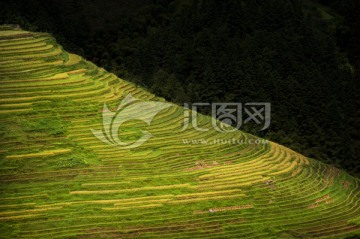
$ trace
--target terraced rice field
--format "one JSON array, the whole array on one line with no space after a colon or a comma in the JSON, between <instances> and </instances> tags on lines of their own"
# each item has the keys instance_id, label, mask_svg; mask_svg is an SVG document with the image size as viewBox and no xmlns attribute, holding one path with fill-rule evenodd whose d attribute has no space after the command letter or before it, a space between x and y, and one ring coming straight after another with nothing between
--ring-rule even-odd
<instances>
[{"instance_id":1,"label":"terraced rice field","mask_svg":"<svg viewBox=\"0 0 360 239\"><path fill-rule=\"evenodd\" d=\"M78 56L70 54L63 50L49 34L9 30L0 32L0 134L1 138L0 157L1 192L0 199L0 238L218 238L343 238L360 233L360 191L359 180L333 167L303 156L276 143L257 140L254 144L255 137L240 131L221 133L211 129L211 118L200 114L200 125L210 131L199 132L192 128L182 131L184 108L174 105L158 113L150 125L137 121L126 122L122 127L121 138L131 141L142 135L138 128L151 132L153 136L138 148L127 149L103 143L92 134L91 129L101 130L103 104L116 108L129 92L142 101L165 101L131 83L122 80ZM220 140L243 139L243 144L186 144L183 139L198 140Z\"/></svg>"}]
</instances>

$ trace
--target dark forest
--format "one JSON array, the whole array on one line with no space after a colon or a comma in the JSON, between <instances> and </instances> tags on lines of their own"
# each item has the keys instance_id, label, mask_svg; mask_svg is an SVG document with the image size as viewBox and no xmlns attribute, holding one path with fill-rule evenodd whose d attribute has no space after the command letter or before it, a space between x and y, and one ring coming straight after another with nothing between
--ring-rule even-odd
<instances>
[{"instance_id":1,"label":"dark forest","mask_svg":"<svg viewBox=\"0 0 360 239\"><path fill-rule=\"evenodd\" d=\"M242 130L282 144L309 157L315 158L342 168L355 175L360 176L360 165L357 158L360 154L359 129L359 88L360 48L358 42L360 34L359 14L360 2L351 0L302 1L298 0L206 1L197 0L177 1L120 1L116 2L72 0L54 1L29 0L25 1L11 1L0 8L0 24L18 24L24 29L52 33L66 50L80 55L124 79L131 81L170 101L182 105L186 102L270 102L272 106L272 123L269 129L261 131L254 125L246 125Z\"/></svg>"}]
</instances>

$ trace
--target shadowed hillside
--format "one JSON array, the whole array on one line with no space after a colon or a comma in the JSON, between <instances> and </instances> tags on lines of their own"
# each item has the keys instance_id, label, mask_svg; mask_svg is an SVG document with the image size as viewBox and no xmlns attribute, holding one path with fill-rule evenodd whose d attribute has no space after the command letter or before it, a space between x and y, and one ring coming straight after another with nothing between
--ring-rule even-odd
<instances>
[{"instance_id":1,"label":"shadowed hillside","mask_svg":"<svg viewBox=\"0 0 360 239\"><path fill-rule=\"evenodd\" d=\"M305 155L344 169L356 177L360 175L358 160L360 154L358 97L359 87L359 18L360 6L357 0L230 0L226 1L212 0L138 0L134 1L66 0L62 1L50 0L12 0L0 8L0 23L15 23L28 30L52 33L66 50L78 54L122 78L140 85L155 94L180 105L186 102L270 102L272 106L272 125L266 130L259 132L256 125L247 125L243 130L286 146ZM203 114L210 114L204 109Z\"/></svg>"}]
</instances>

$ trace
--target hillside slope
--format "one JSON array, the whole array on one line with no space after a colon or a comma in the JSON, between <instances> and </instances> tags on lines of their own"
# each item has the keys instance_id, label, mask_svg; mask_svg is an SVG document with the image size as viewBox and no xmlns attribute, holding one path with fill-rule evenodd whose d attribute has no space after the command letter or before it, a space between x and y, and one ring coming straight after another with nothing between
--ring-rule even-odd
<instances>
[{"instance_id":1,"label":"hillside slope","mask_svg":"<svg viewBox=\"0 0 360 239\"><path fill-rule=\"evenodd\" d=\"M132 142L141 136L145 130L154 136L137 148L116 147L104 143L92 134L92 130L102 130L103 105L106 101L109 110L115 108L129 94L143 102L154 101L165 103L162 99L97 67L78 56L65 52L49 34L27 32L19 30L2 30L0 34L0 134L1 139L0 158L1 189L0 204L0 238L309 238L314 237L343 238L360 232L360 193L359 180L333 167L305 157L276 143L263 141L243 132L219 133L214 130L200 132L193 129L182 130L184 108L172 104L160 111L149 125L138 120L130 120L122 125L120 137L126 142ZM211 117L199 115L199 122L202 128L211 128ZM233 139L242 140L240 145L224 142ZM203 143L205 139L209 142L220 140L225 143ZM129 115L140 113L130 111Z\"/></svg>"}]
</instances>

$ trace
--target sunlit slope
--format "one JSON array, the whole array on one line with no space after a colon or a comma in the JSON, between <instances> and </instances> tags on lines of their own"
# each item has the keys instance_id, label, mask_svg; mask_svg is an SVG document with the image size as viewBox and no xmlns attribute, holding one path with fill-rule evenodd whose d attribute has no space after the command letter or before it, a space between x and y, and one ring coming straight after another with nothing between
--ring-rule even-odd
<instances>
[{"instance_id":1,"label":"sunlit slope","mask_svg":"<svg viewBox=\"0 0 360 239\"><path fill-rule=\"evenodd\" d=\"M202 133L192 128L182 131L184 108L174 105L159 112L149 126L138 120L128 121L121 127L120 138L127 142L135 141L143 134L140 130L151 132L153 137L139 147L131 149L105 144L93 135L91 129L99 130L103 129L102 112L104 102L111 108L116 108L129 93L142 101L165 101L140 88L113 75L76 55L66 53L49 34L7 30L0 32L0 163L1 185L0 208L0 238L309 238L313 237L342 238L359 233L360 213L360 189L358 180L335 168L305 157L278 144L268 143L240 131L229 133L219 133L211 128L211 117L199 115L199 126L211 129ZM243 140L242 144L225 143L233 139ZM213 144L214 140L224 140L222 144ZM194 140L189 145L183 140Z\"/></svg>"}]
</instances>

